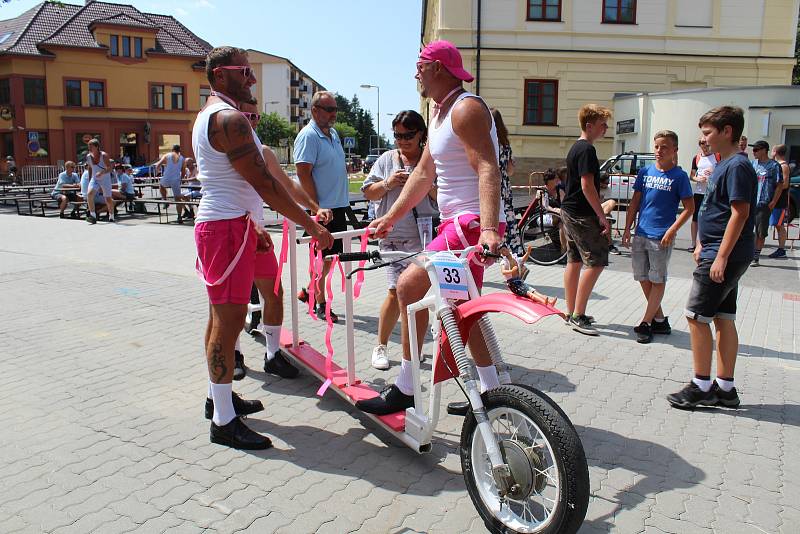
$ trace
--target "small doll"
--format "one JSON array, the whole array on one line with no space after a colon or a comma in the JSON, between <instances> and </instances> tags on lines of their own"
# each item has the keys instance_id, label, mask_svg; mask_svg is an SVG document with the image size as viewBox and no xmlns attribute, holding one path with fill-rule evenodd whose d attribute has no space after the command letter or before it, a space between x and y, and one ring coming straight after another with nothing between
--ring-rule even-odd
<instances>
[{"instance_id":1,"label":"small doll","mask_svg":"<svg viewBox=\"0 0 800 534\"><path fill-rule=\"evenodd\" d=\"M557 299L554 297L548 297L543 295L538 292L531 286L526 283L520 275L520 270L528 271L524 265L531 253L531 247L529 247L526 253L518 262L507 247L502 247L501 252L504 258L501 267L501 272L504 276L508 287L513 294L527 298L535 302L548 306L554 305Z\"/></svg>"}]
</instances>

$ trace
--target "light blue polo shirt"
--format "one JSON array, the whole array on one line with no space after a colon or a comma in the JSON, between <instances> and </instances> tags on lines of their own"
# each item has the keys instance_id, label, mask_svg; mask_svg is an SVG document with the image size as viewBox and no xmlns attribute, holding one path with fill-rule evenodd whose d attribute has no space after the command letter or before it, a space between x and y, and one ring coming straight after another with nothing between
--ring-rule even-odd
<instances>
[{"instance_id":1,"label":"light blue polo shirt","mask_svg":"<svg viewBox=\"0 0 800 534\"><path fill-rule=\"evenodd\" d=\"M69 185L80 184L80 177L74 172L70 174L63 170L59 175L53 192L61 192L64 185Z\"/></svg>"},{"instance_id":2,"label":"light blue polo shirt","mask_svg":"<svg viewBox=\"0 0 800 534\"><path fill-rule=\"evenodd\" d=\"M345 154L337 132L332 127L330 131L331 137L325 135L313 120L298 133L294 143L294 157L295 163L308 163L313 165L312 175L317 193L318 203L321 208L336 208L349 206L348 179L346 169Z\"/></svg>"}]
</instances>

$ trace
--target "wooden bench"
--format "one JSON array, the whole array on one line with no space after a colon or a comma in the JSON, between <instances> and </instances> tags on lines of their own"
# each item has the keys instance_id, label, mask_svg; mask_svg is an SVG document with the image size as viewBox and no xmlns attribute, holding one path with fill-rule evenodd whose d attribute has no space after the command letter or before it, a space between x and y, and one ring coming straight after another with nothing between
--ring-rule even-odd
<instances>
[{"instance_id":1,"label":"wooden bench","mask_svg":"<svg viewBox=\"0 0 800 534\"><path fill-rule=\"evenodd\" d=\"M145 213L148 213L145 206L155 204L156 206L160 224L165 223L169 224L169 216L168 207L172 206L177 208L181 208L189 206L195 208L199 207L199 201L180 201L160 199L135 199L132 203L142 205L145 207ZM177 221L182 224L182 219Z\"/></svg>"}]
</instances>

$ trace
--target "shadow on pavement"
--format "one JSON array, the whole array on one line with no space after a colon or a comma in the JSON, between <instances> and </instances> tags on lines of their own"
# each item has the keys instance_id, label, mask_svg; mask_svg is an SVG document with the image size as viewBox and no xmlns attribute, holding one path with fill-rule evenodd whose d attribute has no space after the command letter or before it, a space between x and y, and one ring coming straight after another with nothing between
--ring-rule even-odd
<instances>
[{"instance_id":1,"label":"shadow on pavement","mask_svg":"<svg viewBox=\"0 0 800 534\"><path fill-rule=\"evenodd\" d=\"M707 410L716 414L753 419L760 422L767 422L798 427L800 427L800 405L792 404L742 404L738 409L716 408L708 408Z\"/></svg>"}]
</instances>

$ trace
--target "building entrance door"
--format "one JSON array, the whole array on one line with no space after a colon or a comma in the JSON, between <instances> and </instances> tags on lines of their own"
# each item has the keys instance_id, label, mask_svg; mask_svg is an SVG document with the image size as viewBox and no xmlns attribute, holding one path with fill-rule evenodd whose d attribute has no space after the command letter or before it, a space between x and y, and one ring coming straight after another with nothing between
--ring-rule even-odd
<instances>
[{"instance_id":1,"label":"building entrance door","mask_svg":"<svg viewBox=\"0 0 800 534\"><path fill-rule=\"evenodd\" d=\"M120 134L119 146L120 144L119 155L121 161L134 165L138 164L139 157L138 148L138 137L136 132L128 132Z\"/></svg>"},{"instance_id":2,"label":"building entrance door","mask_svg":"<svg viewBox=\"0 0 800 534\"><path fill-rule=\"evenodd\" d=\"M787 128L785 132L785 140L784 142L787 148L787 160L790 161L800 162L800 129L796 128Z\"/></svg>"}]
</instances>

